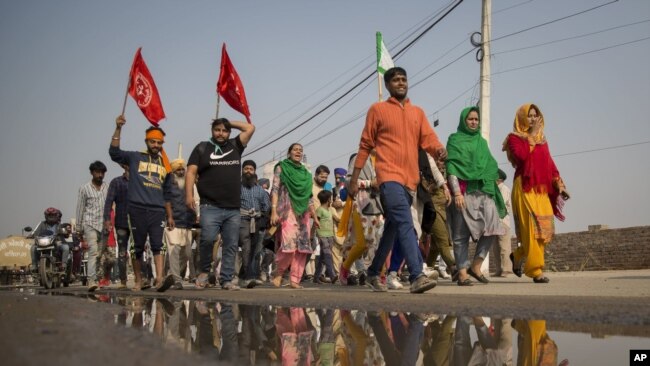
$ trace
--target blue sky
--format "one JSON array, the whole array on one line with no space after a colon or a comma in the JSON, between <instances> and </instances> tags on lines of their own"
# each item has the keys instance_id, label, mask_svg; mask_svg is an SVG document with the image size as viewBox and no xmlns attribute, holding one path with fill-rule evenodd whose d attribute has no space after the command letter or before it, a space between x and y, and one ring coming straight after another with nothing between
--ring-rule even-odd
<instances>
[{"instance_id":1,"label":"blue sky","mask_svg":"<svg viewBox=\"0 0 650 366\"><path fill-rule=\"evenodd\" d=\"M0 237L20 233L20 228L40 221L44 207L55 206L63 211L65 221L74 215L78 187L90 179L87 166L97 158L108 165L107 181L121 173L119 167L111 162L107 152L115 118L121 111L128 74L135 51L139 46L160 91L167 118L160 124L167 132L166 147L171 157L176 157L178 144L183 143L183 157L188 157L192 147L209 136L209 123L214 116L221 44L226 41L231 58L243 81L256 131L247 151L251 151L278 135L285 137L268 147L248 156L261 164L285 152L291 142L303 142L310 165L346 166L349 153L355 151L368 107L377 100L376 78L292 134L285 133L354 84L374 69L375 32L380 30L391 53L401 48L397 43L451 2L445 1L217 1L24 1L0 1L0 127L0 169L3 173L0 200ZM586 13L492 42L492 79L491 146L494 156L511 178L513 173L500 146L521 103L535 102L545 115L547 137L558 166L573 197L564 209L568 220L557 225L558 232L582 231L591 223L622 227L650 224L650 196L645 192L650 176L647 159L650 154L648 113L642 108L650 101L650 1L622 0ZM473 53L451 62L472 48L468 36L480 30L481 4L479 0L466 0L395 61L409 72L411 100L441 124L435 129L443 142L456 129L461 108L477 102L479 67ZM493 0L493 39L603 4L608 0ZM144 149L144 130L149 125L129 97L121 147L132 150ZM222 103L220 116L241 121L243 117Z\"/></svg>"}]
</instances>

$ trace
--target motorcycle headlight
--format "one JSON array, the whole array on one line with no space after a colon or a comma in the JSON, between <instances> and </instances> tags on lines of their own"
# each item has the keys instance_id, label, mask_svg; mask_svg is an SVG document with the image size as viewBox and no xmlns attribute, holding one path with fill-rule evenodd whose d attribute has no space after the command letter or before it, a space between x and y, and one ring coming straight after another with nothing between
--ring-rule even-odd
<instances>
[{"instance_id":1,"label":"motorcycle headlight","mask_svg":"<svg viewBox=\"0 0 650 366\"><path fill-rule=\"evenodd\" d=\"M44 247L49 246L52 242L52 238L48 237L39 237L38 239L37 237L37 242L38 246L42 246Z\"/></svg>"}]
</instances>

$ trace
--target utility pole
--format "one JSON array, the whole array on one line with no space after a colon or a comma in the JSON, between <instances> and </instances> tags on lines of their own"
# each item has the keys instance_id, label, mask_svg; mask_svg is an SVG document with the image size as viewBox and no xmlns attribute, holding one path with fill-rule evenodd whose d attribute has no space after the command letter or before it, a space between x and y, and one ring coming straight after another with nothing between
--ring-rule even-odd
<instances>
[{"instance_id":1,"label":"utility pole","mask_svg":"<svg viewBox=\"0 0 650 366\"><path fill-rule=\"evenodd\" d=\"M491 28L491 0L482 0L482 22L481 33L482 37L481 48L481 52L480 91L480 97L479 106L481 114L481 131L482 135L487 141L489 146L490 138L490 93L491 83L490 54Z\"/></svg>"},{"instance_id":2,"label":"utility pole","mask_svg":"<svg viewBox=\"0 0 650 366\"><path fill-rule=\"evenodd\" d=\"M481 133L487 142L489 147L490 139L490 79L491 81L490 56L491 26L491 0L482 0L482 25L481 30L482 38L481 47L482 55L481 59L480 84L480 98L479 105L481 117ZM481 269L482 273L489 273L489 255L482 264Z\"/></svg>"}]
</instances>

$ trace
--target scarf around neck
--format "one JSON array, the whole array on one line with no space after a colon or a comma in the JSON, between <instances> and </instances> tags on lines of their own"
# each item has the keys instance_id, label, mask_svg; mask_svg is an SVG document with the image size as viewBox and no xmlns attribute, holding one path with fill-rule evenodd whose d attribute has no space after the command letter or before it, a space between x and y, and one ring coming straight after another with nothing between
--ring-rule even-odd
<instances>
[{"instance_id":1,"label":"scarf around neck","mask_svg":"<svg viewBox=\"0 0 650 366\"><path fill-rule=\"evenodd\" d=\"M456 132L449 136L447 144L447 149L448 155L446 163L447 173L455 176L467 183L466 193L470 193L475 191L479 191L485 193L493 199L499 212L499 215L502 219L507 214L505 204L502 196L497 186L498 172L498 165L490 151L487 142L481 135L481 126L480 121L477 130L471 130L467 127L466 119L471 111L476 111L480 115L478 107L467 107L461 112L459 124Z\"/></svg>"},{"instance_id":2,"label":"scarf around neck","mask_svg":"<svg viewBox=\"0 0 650 366\"><path fill-rule=\"evenodd\" d=\"M311 175L307 169L300 163L297 164L289 159L284 159L277 164L281 167L280 181L287 189L292 207L296 215L301 215L307 210L309 203L309 198L312 193L312 180Z\"/></svg>"}]
</instances>

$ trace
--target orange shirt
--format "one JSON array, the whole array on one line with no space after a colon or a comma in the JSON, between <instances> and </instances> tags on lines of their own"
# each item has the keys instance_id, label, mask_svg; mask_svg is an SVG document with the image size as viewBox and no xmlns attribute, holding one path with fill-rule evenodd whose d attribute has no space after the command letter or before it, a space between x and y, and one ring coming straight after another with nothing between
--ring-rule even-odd
<instances>
[{"instance_id":1,"label":"orange shirt","mask_svg":"<svg viewBox=\"0 0 650 366\"><path fill-rule=\"evenodd\" d=\"M397 182L414 191L419 183L418 146L433 156L437 156L437 149L444 148L428 121L423 110L406 100L403 106L392 96L386 101L373 104L367 114L365 126L361 136L358 153L354 166L356 168L362 169L371 149L376 149L376 171L378 184L390 181Z\"/></svg>"}]
</instances>

